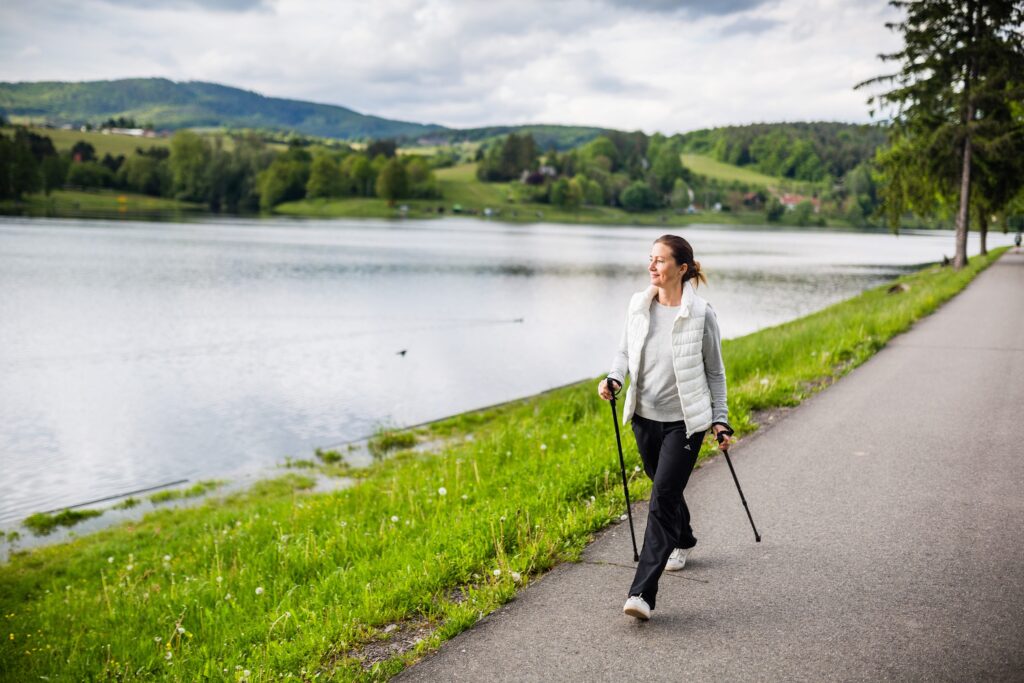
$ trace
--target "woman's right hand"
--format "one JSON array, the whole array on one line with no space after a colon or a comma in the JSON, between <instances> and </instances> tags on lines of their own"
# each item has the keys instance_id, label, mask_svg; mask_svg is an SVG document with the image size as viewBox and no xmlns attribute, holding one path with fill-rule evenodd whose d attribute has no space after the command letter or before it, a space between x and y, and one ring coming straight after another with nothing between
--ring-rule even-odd
<instances>
[{"instance_id":1,"label":"woman's right hand","mask_svg":"<svg viewBox=\"0 0 1024 683\"><path fill-rule=\"evenodd\" d=\"M598 388L598 395L604 400L611 400L613 396L612 392L608 385L609 383L609 379L607 378L600 381ZM610 381L618 388L621 386L614 380Z\"/></svg>"}]
</instances>

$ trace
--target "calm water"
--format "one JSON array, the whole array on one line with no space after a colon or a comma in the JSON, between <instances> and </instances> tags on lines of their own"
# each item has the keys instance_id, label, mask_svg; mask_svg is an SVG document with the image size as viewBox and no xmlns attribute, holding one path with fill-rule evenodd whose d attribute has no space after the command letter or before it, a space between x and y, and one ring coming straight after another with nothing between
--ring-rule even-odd
<instances>
[{"instance_id":1,"label":"calm water","mask_svg":"<svg viewBox=\"0 0 1024 683\"><path fill-rule=\"evenodd\" d=\"M224 221L177 224L0 218L0 523L8 524L31 513L179 479L218 476L280 462L287 455L308 458L313 448L366 436L382 425L409 425L522 396L603 373L611 360L630 293L646 285L647 253L659 229L494 224L465 218L430 222L356 221ZM709 227L685 229L711 282L703 294L716 306L725 337L736 336L819 309L914 266L952 254L952 236L760 231ZM1009 236L994 235L994 244L1009 243Z\"/></svg>"}]
</instances>

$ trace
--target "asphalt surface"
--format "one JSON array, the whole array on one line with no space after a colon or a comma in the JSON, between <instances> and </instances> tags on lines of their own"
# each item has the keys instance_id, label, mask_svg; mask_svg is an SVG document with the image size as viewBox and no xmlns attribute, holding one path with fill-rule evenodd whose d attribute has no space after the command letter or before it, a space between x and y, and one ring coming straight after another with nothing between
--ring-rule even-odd
<instances>
[{"instance_id":1,"label":"asphalt surface","mask_svg":"<svg viewBox=\"0 0 1024 683\"><path fill-rule=\"evenodd\" d=\"M686 490L699 543L682 573L664 575L652 620L643 624L620 612L634 571L626 523L605 530L589 547L581 563L563 564L520 592L517 598L397 677L402 681L602 681L607 680L822 681L1024 681L1024 254L1007 253L955 298L840 381L809 400L770 429L752 435L732 449L732 458L763 540L756 544L725 461L720 455L694 473ZM639 538L646 522L646 501L633 507Z\"/></svg>"}]
</instances>

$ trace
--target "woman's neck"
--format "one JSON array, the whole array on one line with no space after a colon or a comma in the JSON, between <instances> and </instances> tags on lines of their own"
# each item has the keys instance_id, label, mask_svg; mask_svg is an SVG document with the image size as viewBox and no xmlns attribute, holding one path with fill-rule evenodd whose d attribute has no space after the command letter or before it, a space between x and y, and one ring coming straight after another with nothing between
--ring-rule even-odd
<instances>
[{"instance_id":1,"label":"woman's neck","mask_svg":"<svg viewBox=\"0 0 1024 683\"><path fill-rule=\"evenodd\" d=\"M678 286L665 288L658 287L657 299L659 304L666 306L677 306L681 305L682 293L682 283L680 282Z\"/></svg>"}]
</instances>

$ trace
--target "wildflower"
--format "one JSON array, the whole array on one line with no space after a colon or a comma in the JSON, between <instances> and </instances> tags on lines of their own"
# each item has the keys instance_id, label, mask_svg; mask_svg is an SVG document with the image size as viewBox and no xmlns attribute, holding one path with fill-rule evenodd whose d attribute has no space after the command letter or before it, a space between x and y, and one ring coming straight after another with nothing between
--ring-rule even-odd
<instances>
[{"instance_id":1,"label":"wildflower","mask_svg":"<svg viewBox=\"0 0 1024 683\"><path fill-rule=\"evenodd\" d=\"M109 563L113 563L114 562L114 558L115 557L111 556L107 558L107 562Z\"/></svg>"},{"instance_id":2,"label":"wildflower","mask_svg":"<svg viewBox=\"0 0 1024 683\"><path fill-rule=\"evenodd\" d=\"M164 656L165 660L169 660L168 661L172 659L173 655L172 651L167 651Z\"/></svg>"},{"instance_id":3,"label":"wildflower","mask_svg":"<svg viewBox=\"0 0 1024 683\"><path fill-rule=\"evenodd\" d=\"M399 517L396 515L394 515L390 518L392 522L397 522L399 521Z\"/></svg>"},{"instance_id":4,"label":"wildflower","mask_svg":"<svg viewBox=\"0 0 1024 683\"><path fill-rule=\"evenodd\" d=\"M593 495L590 496L590 500L592 503L596 502L596 497Z\"/></svg>"},{"instance_id":5,"label":"wildflower","mask_svg":"<svg viewBox=\"0 0 1024 683\"><path fill-rule=\"evenodd\" d=\"M265 592L264 591L263 587L257 587L255 590L256 595L261 595Z\"/></svg>"},{"instance_id":6,"label":"wildflower","mask_svg":"<svg viewBox=\"0 0 1024 683\"><path fill-rule=\"evenodd\" d=\"M154 638L154 642L156 643L160 643L162 641L162 637L160 636L155 636Z\"/></svg>"},{"instance_id":7,"label":"wildflower","mask_svg":"<svg viewBox=\"0 0 1024 683\"><path fill-rule=\"evenodd\" d=\"M232 595L229 593L228 592L225 596L225 601L229 601L232 599Z\"/></svg>"},{"instance_id":8,"label":"wildflower","mask_svg":"<svg viewBox=\"0 0 1024 683\"><path fill-rule=\"evenodd\" d=\"M221 576L217 576L216 578L216 582L218 583L222 583L223 579L223 577Z\"/></svg>"},{"instance_id":9,"label":"wildflower","mask_svg":"<svg viewBox=\"0 0 1024 683\"><path fill-rule=\"evenodd\" d=\"M493 572L492 572L495 577L499 577L501 574L501 570L499 569L494 569Z\"/></svg>"},{"instance_id":10,"label":"wildflower","mask_svg":"<svg viewBox=\"0 0 1024 683\"><path fill-rule=\"evenodd\" d=\"M444 486L440 487L439 486L438 493L440 496L444 496L447 494L447 490Z\"/></svg>"},{"instance_id":11,"label":"wildflower","mask_svg":"<svg viewBox=\"0 0 1024 683\"><path fill-rule=\"evenodd\" d=\"M468 500L468 495L466 494L462 494L461 499L465 501L466 500Z\"/></svg>"},{"instance_id":12,"label":"wildflower","mask_svg":"<svg viewBox=\"0 0 1024 683\"><path fill-rule=\"evenodd\" d=\"M344 528L345 527L347 526L347 521L342 520L340 523L340 526Z\"/></svg>"},{"instance_id":13,"label":"wildflower","mask_svg":"<svg viewBox=\"0 0 1024 683\"><path fill-rule=\"evenodd\" d=\"M501 515L500 520L502 522L506 521L506 517Z\"/></svg>"},{"instance_id":14,"label":"wildflower","mask_svg":"<svg viewBox=\"0 0 1024 683\"><path fill-rule=\"evenodd\" d=\"M762 378L760 381L760 385L762 386L766 386L769 384L769 380L766 378Z\"/></svg>"},{"instance_id":15,"label":"wildflower","mask_svg":"<svg viewBox=\"0 0 1024 683\"><path fill-rule=\"evenodd\" d=\"M132 571L134 567L134 565L132 564L128 564L126 567L126 571Z\"/></svg>"},{"instance_id":16,"label":"wildflower","mask_svg":"<svg viewBox=\"0 0 1024 683\"><path fill-rule=\"evenodd\" d=\"M620 517L621 522L622 521L624 521L627 519L627 515L626 514L622 514Z\"/></svg>"},{"instance_id":17,"label":"wildflower","mask_svg":"<svg viewBox=\"0 0 1024 683\"><path fill-rule=\"evenodd\" d=\"M509 450L507 450L505 455L507 456L511 456L512 454L513 453Z\"/></svg>"},{"instance_id":18,"label":"wildflower","mask_svg":"<svg viewBox=\"0 0 1024 683\"><path fill-rule=\"evenodd\" d=\"M547 445L542 443L540 446L540 448L542 451L547 450Z\"/></svg>"},{"instance_id":19,"label":"wildflower","mask_svg":"<svg viewBox=\"0 0 1024 683\"><path fill-rule=\"evenodd\" d=\"M176 629L179 634L184 634L186 631L185 627L179 626Z\"/></svg>"},{"instance_id":20,"label":"wildflower","mask_svg":"<svg viewBox=\"0 0 1024 683\"><path fill-rule=\"evenodd\" d=\"M639 472L640 470L640 466L638 465L634 467L634 472Z\"/></svg>"},{"instance_id":21,"label":"wildflower","mask_svg":"<svg viewBox=\"0 0 1024 683\"><path fill-rule=\"evenodd\" d=\"M561 436L561 437L563 440L567 440L568 439L568 435L563 433Z\"/></svg>"},{"instance_id":22,"label":"wildflower","mask_svg":"<svg viewBox=\"0 0 1024 683\"><path fill-rule=\"evenodd\" d=\"M171 558L171 555L168 554L163 556L163 562L170 562Z\"/></svg>"},{"instance_id":23,"label":"wildflower","mask_svg":"<svg viewBox=\"0 0 1024 683\"><path fill-rule=\"evenodd\" d=\"M520 573L514 571L510 573L512 578L514 582L519 583L521 582L521 578L522 578Z\"/></svg>"},{"instance_id":24,"label":"wildflower","mask_svg":"<svg viewBox=\"0 0 1024 683\"><path fill-rule=\"evenodd\" d=\"M251 671L247 669L246 669L242 671L243 677L248 678L251 676Z\"/></svg>"}]
</instances>

